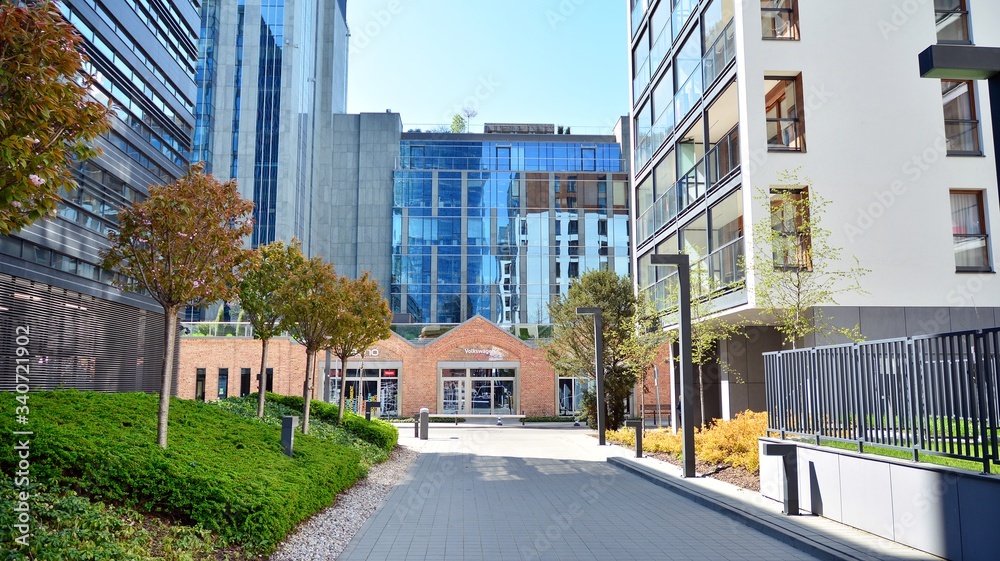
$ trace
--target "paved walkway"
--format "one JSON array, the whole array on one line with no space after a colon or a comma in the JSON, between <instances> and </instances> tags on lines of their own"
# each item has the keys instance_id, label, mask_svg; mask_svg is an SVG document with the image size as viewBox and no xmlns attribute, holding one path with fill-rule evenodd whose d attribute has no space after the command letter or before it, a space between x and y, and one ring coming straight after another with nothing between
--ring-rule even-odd
<instances>
[{"instance_id":1,"label":"paved walkway","mask_svg":"<svg viewBox=\"0 0 1000 561\"><path fill-rule=\"evenodd\" d=\"M615 446L599 447L587 428L575 429L563 425L558 428L469 425L460 426L432 424L429 441L413 440L411 427L401 426L401 444L417 447L422 452L405 478L350 543L339 559L346 560L466 561L555 559L560 560L624 560L628 559L685 560L802 560L815 558L718 511L607 462L609 456L632 457L635 453Z\"/></svg>"}]
</instances>

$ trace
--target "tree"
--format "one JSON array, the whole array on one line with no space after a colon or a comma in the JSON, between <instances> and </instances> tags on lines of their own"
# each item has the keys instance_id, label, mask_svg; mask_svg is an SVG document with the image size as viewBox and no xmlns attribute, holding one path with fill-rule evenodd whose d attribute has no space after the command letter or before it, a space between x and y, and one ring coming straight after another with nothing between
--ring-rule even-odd
<instances>
[{"instance_id":1,"label":"tree","mask_svg":"<svg viewBox=\"0 0 1000 561\"><path fill-rule=\"evenodd\" d=\"M341 279L341 288L344 292L343 307L330 339L329 346L332 353L340 360L341 366L339 409L339 422L343 419L346 403L346 361L350 356L361 355L375 343L389 337L392 314L388 303L384 297L378 284L366 270L360 279Z\"/></svg>"},{"instance_id":2,"label":"tree","mask_svg":"<svg viewBox=\"0 0 1000 561\"><path fill-rule=\"evenodd\" d=\"M92 78L83 72L84 58L80 51L82 40L69 23L65 22L55 5L46 1L20 6L15 2L0 2L0 146L0 235L6 235L24 228L40 218L55 214L61 189L68 191L75 187L71 172L72 160L86 160L99 152L88 143L109 130L110 107L87 98L92 86Z\"/></svg>"},{"instance_id":3,"label":"tree","mask_svg":"<svg viewBox=\"0 0 1000 561\"><path fill-rule=\"evenodd\" d=\"M467 121L460 114L454 114L452 122L450 126L450 132L455 133L462 133L467 131Z\"/></svg>"},{"instance_id":4,"label":"tree","mask_svg":"<svg viewBox=\"0 0 1000 561\"><path fill-rule=\"evenodd\" d=\"M241 316L245 316L253 328L254 337L261 340L262 346L261 364L258 378L259 383L257 415L260 419L264 417L266 370L269 339L289 328L286 324L281 293L285 284L294 277L306 261L297 240L293 239L287 246L281 239L253 250L242 271L242 277L239 284L239 298L241 306Z\"/></svg>"},{"instance_id":5,"label":"tree","mask_svg":"<svg viewBox=\"0 0 1000 561\"><path fill-rule=\"evenodd\" d=\"M706 262L702 259L691 266L691 295L690 300L691 322L691 361L693 366L697 366L697 372L701 425L704 426L706 422L705 414L704 367L717 358L717 349L720 342L742 333L748 322L741 317L725 316L717 314L711 300L723 287L719 287L706 269ZM674 282L668 283L667 294L667 308L671 313L667 322L673 324L674 328L667 331L667 339L672 343L679 341L679 332L677 324L677 307L680 300L678 277L672 277Z\"/></svg>"},{"instance_id":6,"label":"tree","mask_svg":"<svg viewBox=\"0 0 1000 561\"><path fill-rule=\"evenodd\" d=\"M648 306L642 293L637 296L628 277L620 277L612 270L592 270L571 282L568 292L556 298L548 307L553 327L553 338L546 348L546 358L561 376L594 378L594 329L593 318L576 314L576 307L599 307L602 311L604 345L605 397L607 428L613 430L621 427L625 419L625 402L644 373L654 361L656 349L662 341L662 334L649 326Z\"/></svg>"},{"instance_id":7,"label":"tree","mask_svg":"<svg viewBox=\"0 0 1000 561\"><path fill-rule=\"evenodd\" d=\"M149 186L149 199L119 211L119 231L109 233L110 248L103 252L103 267L117 270L127 279L119 285L126 290L146 291L163 307L166 327L159 407L157 443L163 448L167 448L167 428L171 378L179 312L185 305L199 305L230 297L237 282L236 270L244 258L243 239L252 232L252 202L242 199L233 180L223 183L204 173L202 164L195 164L183 177L165 186Z\"/></svg>"},{"instance_id":8,"label":"tree","mask_svg":"<svg viewBox=\"0 0 1000 561\"><path fill-rule=\"evenodd\" d=\"M280 301L284 302L284 321L293 337L305 346L307 357L303 391L304 399L302 429L303 434L308 434L310 410L316 366L316 356L319 351L327 346L340 316L340 311L343 306L343 291L340 286L340 281L332 265L325 263L317 256L302 264L278 292Z\"/></svg>"},{"instance_id":9,"label":"tree","mask_svg":"<svg viewBox=\"0 0 1000 561\"><path fill-rule=\"evenodd\" d=\"M756 221L753 226L754 249L749 272L752 276L757 307L774 318L774 326L781 334L785 343L795 347L798 341L811 334L828 336L838 334L854 341L862 340L858 326L847 328L833 325L818 307L822 305L837 305L837 297L845 293L866 294L859 282L869 270L862 267L856 256L842 257L843 249L830 245L830 231L822 227L822 219L829 202L810 189L808 179L800 180L795 171L779 173L782 185L768 191L758 190L756 198L769 206L769 217Z\"/></svg>"}]
</instances>

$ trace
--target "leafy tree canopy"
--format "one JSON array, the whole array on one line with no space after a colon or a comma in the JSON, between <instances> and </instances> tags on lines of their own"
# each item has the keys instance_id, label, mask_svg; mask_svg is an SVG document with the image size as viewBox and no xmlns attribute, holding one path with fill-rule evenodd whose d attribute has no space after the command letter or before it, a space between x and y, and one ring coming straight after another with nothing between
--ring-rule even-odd
<instances>
[{"instance_id":1,"label":"leafy tree canopy","mask_svg":"<svg viewBox=\"0 0 1000 561\"><path fill-rule=\"evenodd\" d=\"M15 2L0 2L0 144L0 236L25 228L38 219L56 214L60 191L68 191L76 187L70 171L74 160L83 160L96 155L97 150L89 143L109 129L110 107L88 98L88 90L92 91L92 79L85 71L85 61L81 51L82 40L71 25L63 20L55 4L45 1L20 6Z\"/></svg>"}]
</instances>

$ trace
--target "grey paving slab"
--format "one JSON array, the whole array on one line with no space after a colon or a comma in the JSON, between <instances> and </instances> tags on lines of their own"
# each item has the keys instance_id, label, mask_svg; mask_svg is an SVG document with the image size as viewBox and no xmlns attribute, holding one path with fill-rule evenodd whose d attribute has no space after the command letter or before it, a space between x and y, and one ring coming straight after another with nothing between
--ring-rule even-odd
<instances>
[{"instance_id":1,"label":"grey paving slab","mask_svg":"<svg viewBox=\"0 0 1000 561\"><path fill-rule=\"evenodd\" d=\"M438 561L443 560L607 560L611 559L794 560L813 559L808 555L712 509L608 463L607 457L629 455L629 451L613 446L599 447L586 429L471 426L432 426L428 442L402 437L402 444L415 446L422 452L404 479L341 554L340 560ZM401 435L413 434L404 428Z\"/></svg>"}]
</instances>

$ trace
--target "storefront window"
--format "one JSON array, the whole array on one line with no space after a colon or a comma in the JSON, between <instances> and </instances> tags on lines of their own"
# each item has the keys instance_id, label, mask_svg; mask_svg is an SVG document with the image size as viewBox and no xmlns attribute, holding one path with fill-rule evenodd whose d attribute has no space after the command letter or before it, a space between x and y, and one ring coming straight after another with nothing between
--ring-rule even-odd
<instances>
[{"instance_id":1,"label":"storefront window","mask_svg":"<svg viewBox=\"0 0 1000 561\"><path fill-rule=\"evenodd\" d=\"M377 401L381 402L380 415L384 417L399 417L399 368L365 368L361 370L354 368L348 368L345 398L345 405L346 409L358 414L364 414L363 401ZM330 369L329 399L330 403L339 403L341 386L340 369Z\"/></svg>"},{"instance_id":2,"label":"storefront window","mask_svg":"<svg viewBox=\"0 0 1000 561\"><path fill-rule=\"evenodd\" d=\"M439 409L443 414L492 415L514 414L518 412L516 386L517 368L493 368L484 366L467 368L441 368L440 392L441 400Z\"/></svg>"}]
</instances>

